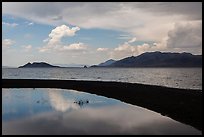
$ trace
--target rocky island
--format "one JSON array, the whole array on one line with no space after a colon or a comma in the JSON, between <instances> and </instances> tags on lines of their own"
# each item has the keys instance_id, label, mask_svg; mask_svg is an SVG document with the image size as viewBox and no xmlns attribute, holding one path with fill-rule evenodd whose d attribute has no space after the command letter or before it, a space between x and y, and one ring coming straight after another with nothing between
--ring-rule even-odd
<instances>
[{"instance_id":1,"label":"rocky island","mask_svg":"<svg viewBox=\"0 0 204 137\"><path fill-rule=\"evenodd\" d=\"M49 63L41 62L36 62L30 63L30 62L22 66L17 67L20 68L62 68L60 66L56 66L48 64Z\"/></svg>"}]
</instances>

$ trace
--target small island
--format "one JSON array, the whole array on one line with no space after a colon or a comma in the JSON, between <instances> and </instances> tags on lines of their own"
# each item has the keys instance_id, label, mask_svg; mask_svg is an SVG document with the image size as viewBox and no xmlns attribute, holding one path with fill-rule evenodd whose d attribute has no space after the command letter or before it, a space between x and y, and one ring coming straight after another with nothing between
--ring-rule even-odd
<instances>
[{"instance_id":1,"label":"small island","mask_svg":"<svg viewBox=\"0 0 204 137\"><path fill-rule=\"evenodd\" d=\"M36 62L30 63L30 62L22 66L17 67L20 68L62 68L60 66L56 66L48 64L49 63L41 62Z\"/></svg>"}]
</instances>

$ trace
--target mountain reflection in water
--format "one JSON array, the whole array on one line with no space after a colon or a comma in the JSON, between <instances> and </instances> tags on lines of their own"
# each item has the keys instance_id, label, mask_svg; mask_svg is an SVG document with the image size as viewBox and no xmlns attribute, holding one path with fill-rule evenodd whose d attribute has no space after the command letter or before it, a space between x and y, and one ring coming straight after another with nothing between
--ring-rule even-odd
<instances>
[{"instance_id":1,"label":"mountain reflection in water","mask_svg":"<svg viewBox=\"0 0 204 137\"><path fill-rule=\"evenodd\" d=\"M192 127L173 120L167 117L165 117L157 113L146 109L121 102L117 100L82 92L72 90L52 89L42 89L2 89L2 101L3 105L2 112L2 134L107 134L177 134L201 134L201 132ZM88 101L88 103L78 104L77 101Z\"/></svg>"}]
</instances>

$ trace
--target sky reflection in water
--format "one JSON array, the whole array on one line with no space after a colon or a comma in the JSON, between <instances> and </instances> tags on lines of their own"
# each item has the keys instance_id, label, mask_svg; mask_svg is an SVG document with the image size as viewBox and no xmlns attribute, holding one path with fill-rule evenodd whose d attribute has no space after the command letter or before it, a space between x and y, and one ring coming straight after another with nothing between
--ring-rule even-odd
<instances>
[{"instance_id":1,"label":"sky reflection in water","mask_svg":"<svg viewBox=\"0 0 204 137\"><path fill-rule=\"evenodd\" d=\"M2 89L2 101L3 105L2 112L2 134L201 134L201 132L190 126L180 123L156 113L143 108L124 103L117 100L78 91L57 89L39 89ZM78 103L81 99L83 103Z\"/></svg>"}]
</instances>

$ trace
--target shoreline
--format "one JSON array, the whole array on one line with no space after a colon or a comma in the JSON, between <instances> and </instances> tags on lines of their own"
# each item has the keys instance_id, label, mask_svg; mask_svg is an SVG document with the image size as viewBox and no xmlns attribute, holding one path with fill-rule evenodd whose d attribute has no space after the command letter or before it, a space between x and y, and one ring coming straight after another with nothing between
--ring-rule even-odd
<instances>
[{"instance_id":1,"label":"shoreline","mask_svg":"<svg viewBox=\"0 0 204 137\"><path fill-rule=\"evenodd\" d=\"M175 120L185 124L191 125L197 129L202 130L202 90L186 89L182 89L165 87L152 85L148 85L133 83L118 82L106 81L94 81L72 80L58 80L36 79L2 79L2 88L52 88L71 89L104 96L107 97L117 99L124 102L143 107L169 117Z\"/></svg>"}]
</instances>

